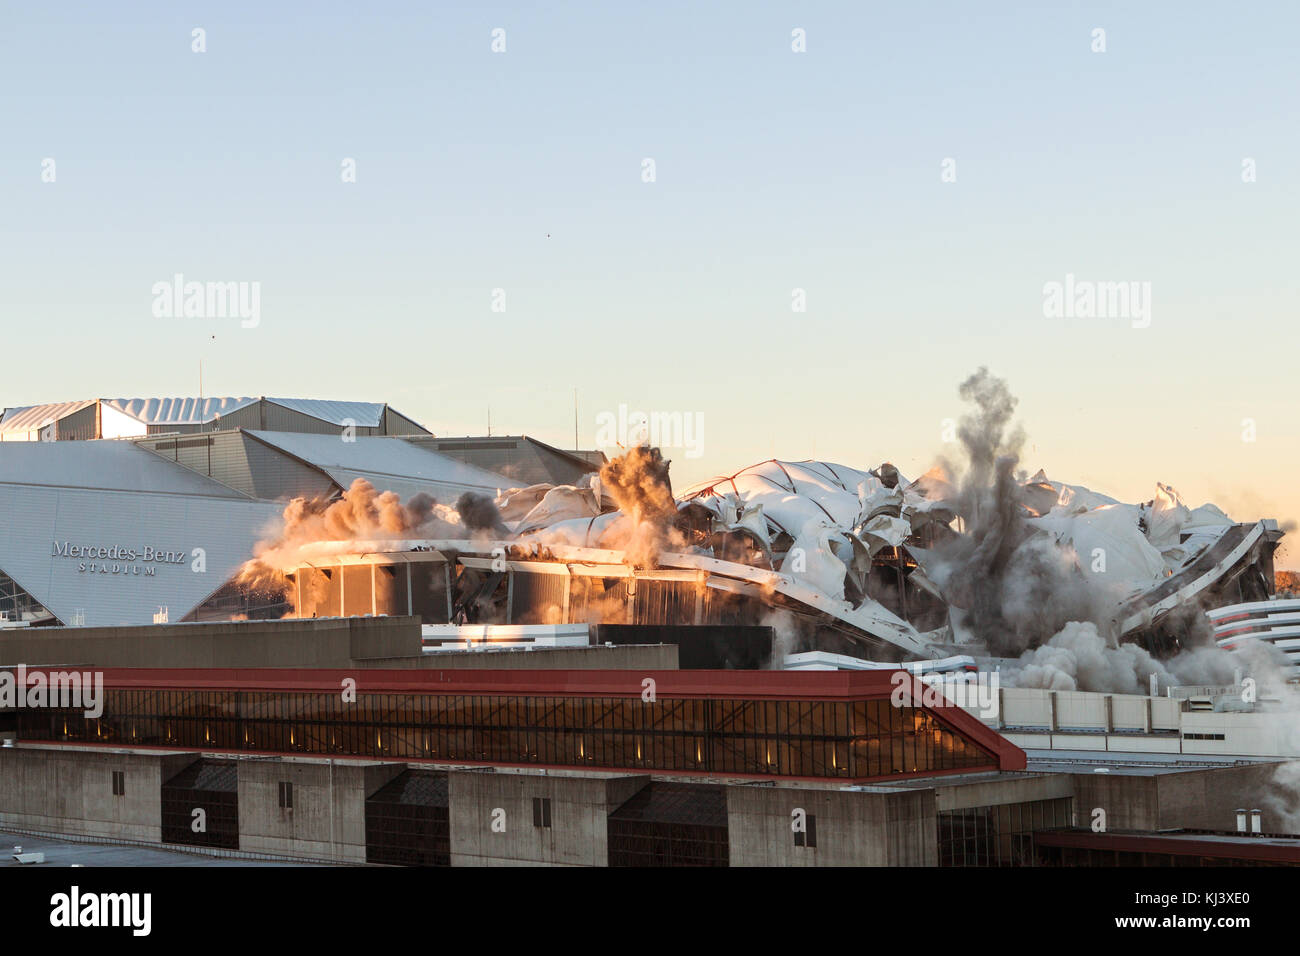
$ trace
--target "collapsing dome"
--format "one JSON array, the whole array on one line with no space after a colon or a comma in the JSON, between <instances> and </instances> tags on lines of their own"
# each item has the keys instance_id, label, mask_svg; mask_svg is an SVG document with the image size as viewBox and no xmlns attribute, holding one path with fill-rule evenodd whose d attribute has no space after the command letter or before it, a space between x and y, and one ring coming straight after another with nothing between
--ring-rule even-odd
<instances>
[{"instance_id":1,"label":"collapsing dome","mask_svg":"<svg viewBox=\"0 0 1300 956\"><path fill-rule=\"evenodd\" d=\"M250 581L282 580L298 614L415 613L426 623L705 625L769 625L776 633L774 667L789 653L817 650L897 662L969 655L1006 659L1010 675L1061 687L1086 683L1128 687L1155 674L1163 683L1197 673L1221 680L1230 661L1209 659L1214 635L1204 612L1223 605L1268 599L1273 589L1272 556L1283 533L1273 519L1238 524L1213 505L1190 508L1171 486L1158 484L1151 500L1129 505L1086 488L1017 469L1024 433L1011 422L1017 402L1003 382L982 368L961 384L958 394L972 406L955 431L963 462L943 462L912 481L888 462L866 471L830 462L768 460L672 493L668 463L656 448L637 445L570 485L534 484L489 496L466 492L451 506L421 494L407 502L358 480L338 500L291 503L281 538L264 544L243 572Z\"/></svg>"},{"instance_id":2,"label":"collapsing dome","mask_svg":"<svg viewBox=\"0 0 1300 956\"><path fill-rule=\"evenodd\" d=\"M537 485L506 491L496 499L465 495L452 508L423 499L412 509L388 494L370 525L356 519L374 506L374 490L361 482L306 523L309 533L264 548L258 563L286 573L299 615L416 611L428 623L488 623L773 624L786 635L785 651L824 649L894 660L941 657L955 653L1012 655L1045 642L1071 620L1091 620L1110 642L1137 637L1155 653L1180 649L1178 609L1197 601L1209 606L1268 596L1272 553L1281 534L1273 520L1238 525L1212 505L1190 510L1166 485L1147 503L1129 505L1040 473L1008 483L1015 509L995 548L980 518L964 518L963 492L936 469L911 482L888 463L866 472L834 463L767 461L671 495L666 465L654 450L641 447L572 486ZM992 588L997 617L992 626L980 609ZM328 512L347 504L348 521Z\"/></svg>"}]
</instances>

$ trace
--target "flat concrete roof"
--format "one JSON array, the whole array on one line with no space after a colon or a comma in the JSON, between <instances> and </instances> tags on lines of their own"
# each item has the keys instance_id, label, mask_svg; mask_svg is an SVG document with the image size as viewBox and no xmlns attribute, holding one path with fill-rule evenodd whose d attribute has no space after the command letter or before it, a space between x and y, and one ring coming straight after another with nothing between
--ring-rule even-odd
<instances>
[{"instance_id":1,"label":"flat concrete roof","mask_svg":"<svg viewBox=\"0 0 1300 956\"><path fill-rule=\"evenodd\" d=\"M1018 779L1030 779L1044 777L1047 773L1035 772L1031 769L1026 771L982 771L973 773L937 774L931 776L910 778L896 781L884 781L854 787L854 789L877 789L888 790L911 789L932 789L995 782L1003 782Z\"/></svg>"},{"instance_id":2,"label":"flat concrete roof","mask_svg":"<svg viewBox=\"0 0 1300 956\"><path fill-rule=\"evenodd\" d=\"M1267 837L1242 834L1181 832L1107 832L1095 833L1085 829L1070 828L1039 831L1033 836L1037 846L1069 847L1114 852L1127 852L1216 857L1250 862L1293 864L1300 863L1300 839L1272 835Z\"/></svg>"},{"instance_id":3,"label":"flat concrete roof","mask_svg":"<svg viewBox=\"0 0 1300 956\"><path fill-rule=\"evenodd\" d=\"M74 864L90 867L233 867L308 866L316 864L213 856L207 854L167 850L163 848L120 844L76 842L41 836L36 836L0 830L0 867L70 867ZM15 846L21 846L23 853L45 853L44 864L21 864L13 859Z\"/></svg>"},{"instance_id":4,"label":"flat concrete roof","mask_svg":"<svg viewBox=\"0 0 1300 956\"><path fill-rule=\"evenodd\" d=\"M1056 750L1026 749L1027 769L1032 772L1055 773L1087 773L1104 771L1114 774L1147 776L1278 762L1280 758L1248 757L1237 755L1088 751L1084 750Z\"/></svg>"}]
</instances>

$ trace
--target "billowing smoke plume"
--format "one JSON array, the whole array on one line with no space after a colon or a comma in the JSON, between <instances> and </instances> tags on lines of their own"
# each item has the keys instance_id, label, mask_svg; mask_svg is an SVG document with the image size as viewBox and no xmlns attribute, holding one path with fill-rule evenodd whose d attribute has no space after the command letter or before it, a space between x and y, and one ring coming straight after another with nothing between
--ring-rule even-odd
<instances>
[{"instance_id":1,"label":"billowing smoke plume","mask_svg":"<svg viewBox=\"0 0 1300 956\"><path fill-rule=\"evenodd\" d=\"M469 532L500 538L509 534L494 500L488 496L467 491L458 498L456 508L460 521Z\"/></svg>"},{"instance_id":2,"label":"billowing smoke plume","mask_svg":"<svg viewBox=\"0 0 1300 956\"><path fill-rule=\"evenodd\" d=\"M1020 659L1022 668L1018 671L1006 674L1015 686L1056 690L1078 690L1135 694L1148 694L1150 674L1156 674L1162 686L1178 683L1165 667L1140 646L1128 642L1117 647L1108 645L1092 622L1068 622L1063 629L1042 645L1024 652Z\"/></svg>"},{"instance_id":3,"label":"billowing smoke plume","mask_svg":"<svg viewBox=\"0 0 1300 956\"><path fill-rule=\"evenodd\" d=\"M993 655L1008 656L1041 644L1072 620L1097 621L1101 616L1099 597L1077 570L1074 553L1039 535L1026 522L1015 472L1024 431L1010 424L1017 402L1004 382L982 368L960 385L959 396L975 408L962 418L957 432L965 457L956 509L967 531L937 549L933 575L954 608L953 622L966 636L984 644Z\"/></svg>"},{"instance_id":4,"label":"billowing smoke plume","mask_svg":"<svg viewBox=\"0 0 1300 956\"><path fill-rule=\"evenodd\" d=\"M1264 791L1261 808L1265 813L1263 831L1300 835L1300 761L1290 760L1277 767ZM1280 703L1287 719L1279 728L1278 748L1280 753L1293 754L1300 752L1300 694L1292 687L1271 687L1261 687L1261 696L1272 696Z\"/></svg>"},{"instance_id":5,"label":"billowing smoke plume","mask_svg":"<svg viewBox=\"0 0 1300 956\"><path fill-rule=\"evenodd\" d=\"M1254 679L1260 697L1294 699L1286 684L1288 663L1284 652L1265 642L1246 642L1232 652L1212 645L1193 647L1164 660L1157 659L1136 643L1109 644L1092 622L1068 622L1060 632L1038 647L1023 652L1016 665L1004 667L1002 673L1009 686L1035 688L1137 694L1149 694L1152 674L1157 678L1157 694L1172 686L1233 686L1244 676Z\"/></svg>"},{"instance_id":6,"label":"billowing smoke plume","mask_svg":"<svg viewBox=\"0 0 1300 956\"><path fill-rule=\"evenodd\" d=\"M1011 427L1011 420L1018 402L1011 394L1007 382L990 374L984 366L959 385L958 393L961 400L974 404L975 410L961 418L957 434L966 455L967 470L962 483L965 513L978 512L994 483L995 473L1000 460L1010 460L1009 468L1014 466L1025 439L1021 426Z\"/></svg>"},{"instance_id":7,"label":"billowing smoke plume","mask_svg":"<svg viewBox=\"0 0 1300 956\"><path fill-rule=\"evenodd\" d=\"M379 492L368 480L359 478L336 500L295 498L285 508L277 535L256 545L254 558L245 564L237 579L241 585L255 589L291 593L284 574L304 562L303 548L321 542L360 542L400 540L407 538L434 538L463 539L502 526L492 500L466 494L459 501L467 507L467 516L438 503L432 496L420 492L404 503L394 491Z\"/></svg>"},{"instance_id":8,"label":"billowing smoke plume","mask_svg":"<svg viewBox=\"0 0 1300 956\"><path fill-rule=\"evenodd\" d=\"M675 526L678 513L669 478L669 462L663 458L658 448L640 445L628 449L626 453L606 463L600 471L601 486L623 514L602 536L600 546L623 549L630 563L643 567L655 567L659 554L665 550L685 547L685 540Z\"/></svg>"},{"instance_id":9,"label":"billowing smoke plume","mask_svg":"<svg viewBox=\"0 0 1300 956\"><path fill-rule=\"evenodd\" d=\"M296 498L286 506L277 534L255 546L255 557L243 566L237 581L244 587L292 596L285 573L322 556L313 545L339 542L345 550L364 550L367 543L414 539L496 541L515 537L493 498L468 491L459 497L454 508L439 504L430 494L418 493L405 503L393 491L379 491L366 479L358 479L336 500ZM669 464L655 447L639 446L605 464L596 487L597 506L603 493L621 510L601 533L600 547L624 550L630 563L653 567L663 549L681 547L685 541L674 525L677 513L668 476ZM597 600L595 607L610 606L598 619L615 619L618 602ZM545 540L545 531L536 537Z\"/></svg>"},{"instance_id":10,"label":"billowing smoke plume","mask_svg":"<svg viewBox=\"0 0 1300 956\"><path fill-rule=\"evenodd\" d=\"M1123 595L1108 588L1103 578L1084 576L1076 551L1030 525L1016 468L1024 433L1011 422L1017 402L1004 382L981 368L960 386L959 395L975 407L961 421L957 433L965 456L964 467L946 469L961 474L956 508L967 532L936 548L933 576L950 602L950 621L960 637L980 643L995 657L1019 656L1019 667L1008 668L1005 677L1011 684L1026 687L1147 694L1154 674L1161 689L1176 684L1230 684L1241 671L1268 681L1280 680L1278 663L1259 650L1230 653L1214 647L1212 630L1201 608L1191 604L1169 623L1178 628L1182 650L1169 660L1158 660L1136 644L1117 644L1112 618Z\"/></svg>"},{"instance_id":11,"label":"billowing smoke plume","mask_svg":"<svg viewBox=\"0 0 1300 956\"><path fill-rule=\"evenodd\" d=\"M783 669L785 656L807 650L812 630L805 619L798 617L784 608L774 608L764 614L759 623L773 628L773 647L768 669L777 670Z\"/></svg>"},{"instance_id":12,"label":"billowing smoke plume","mask_svg":"<svg viewBox=\"0 0 1300 956\"><path fill-rule=\"evenodd\" d=\"M1263 829L1267 832L1293 834L1300 834L1300 761L1291 760L1278 766L1263 794L1262 803L1267 816Z\"/></svg>"}]
</instances>

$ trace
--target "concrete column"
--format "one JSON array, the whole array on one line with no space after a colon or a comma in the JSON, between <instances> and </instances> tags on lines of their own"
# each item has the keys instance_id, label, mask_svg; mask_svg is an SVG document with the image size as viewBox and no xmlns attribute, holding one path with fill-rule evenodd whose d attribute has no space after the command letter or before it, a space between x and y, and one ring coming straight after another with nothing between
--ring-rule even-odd
<instances>
[{"instance_id":1,"label":"concrete column","mask_svg":"<svg viewBox=\"0 0 1300 956\"><path fill-rule=\"evenodd\" d=\"M515 574L513 567L507 571L507 596L506 619L505 623L509 626L512 622L514 582Z\"/></svg>"},{"instance_id":2,"label":"concrete column","mask_svg":"<svg viewBox=\"0 0 1300 956\"><path fill-rule=\"evenodd\" d=\"M446 602L446 607L447 621L451 622L454 608L453 606L452 581L450 567L450 562L444 562L444 575Z\"/></svg>"},{"instance_id":3,"label":"concrete column","mask_svg":"<svg viewBox=\"0 0 1300 956\"><path fill-rule=\"evenodd\" d=\"M565 623L572 623L569 616L570 612L570 595L572 584L572 576L569 568L566 564L565 569L565 584L562 603L561 621Z\"/></svg>"}]
</instances>

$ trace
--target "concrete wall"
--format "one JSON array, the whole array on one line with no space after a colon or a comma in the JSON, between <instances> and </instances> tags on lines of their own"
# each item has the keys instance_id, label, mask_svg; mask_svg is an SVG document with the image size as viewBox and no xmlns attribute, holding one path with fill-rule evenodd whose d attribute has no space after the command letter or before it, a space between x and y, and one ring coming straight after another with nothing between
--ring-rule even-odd
<instances>
[{"instance_id":1,"label":"concrete wall","mask_svg":"<svg viewBox=\"0 0 1300 956\"><path fill-rule=\"evenodd\" d=\"M1075 788L1074 823L1080 827L1092 827L1094 819L1094 811L1099 808L1105 812L1104 823L1107 830L1153 830L1157 828L1159 817L1159 803L1156 779L1151 775L1094 774L1074 774Z\"/></svg>"},{"instance_id":2,"label":"concrete wall","mask_svg":"<svg viewBox=\"0 0 1300 956\"><path fill-rule=\"evenodd\" d=\"M1222 735L1223 740L1183 738L1183 752L1222 754L1245 754L1263 756L1300 756L1300 724L1292 714L1274 711L1257 713L1187 712L1183 715L1182 734Z\"/></svg>"},{"instance_id":3,"label":"concrete wall","mask_svg":"<svg viewBox=\"0 0 1300 956\"><path fill-rule=\"evenodd\" d=\"M365 665L371 659L420 654L421 639L418 620L407 617L349 618L200 623L106 627L17 629L0 632L0 663L36 666L65 665L112 667L197 668L206 667L306 667L339 668Z\"/></svg>"},{"instance_id":4,"label":"concrete wall","mask_svg":"<svg viewBox=\"0 0 1300 956\"><path fill-rule=\"evenodd\" d=\"M1157 778L1160 826L1202 829L1236 830L1236 808L1262 810L1262 832L1286 832L1290 829L1281 815L1269 806L1265 798L1272 789L1271 781L1278 768L1278 764L1259 764L1248 766L1210 769L1184 773L1163 775Z\"/></svg>"},{"instance_id":5,"label":"concrete wall","mask_svg":"<svg viewBox=\"0 0 1300 956\"><path fill-rule=\"evenodd\" d=\"M1076 691L1056 691L1028 688L1001 688L999 692L999 712L997 717L985 722L996 729L1015 728L1020 730L1105 732L1114 731L1145 732L1174 731L1179 728L1182 715L1182 702L1176 699L1138 695L1110 694ZM965 708L978 717L977 710Z\"/></svg>"},{"instance_id":6,"label":"concrete wall","mask_svg":"<svg viewBox=\"0 0 1300 956\"><path fill-rule=\"evenodd\" d=\"M1236 808L1262 809L1264 832L1286 832L1283 823L1264 801L1277 763L1146 775L1088 773L1004 775L907 787L876 786L855 790L743 785L726 786L731 866L936 866L938 811L1074 796L1075 826L1090 827L1094 808L1105 809L1107 830L1234 829ZM608 862L608 816L652 779L645 774L558 774L449 770L451 861L454 866L513 865L605 866ZM0 826L160 843L162 784L200 757L196 752L121 751L81 746L22 745L0 749ZM405 763L308 758L238 759L240 851L361 863L365 860L365 799L405 770ZM790 813L797 807L816 817L817 847L795 846ZM551 799L551 827L533 825L533 798ZM279 807L279 783L294 783L293 809ZM112 772L125 772L125 795L112 794ZM493 819L504 819L504 830L494 830Z\"/></svg>"},{"instance_id":7,"label":"concrete wall","mask_svg":"<svg viewBox=\"0 0 1300 956\"><path fill-rule=\"evenodd\" d=\"M1251 758L1300 757L1300 730L1289 714L1277 712L1243 713L1183 712L1181 733L1161 731L1153 734L1053 733L1042 731L999 731L1007 740L1025 750L1065 749L1123 753L1165 753L1195 755L1231 755ZM1224 739L1207 739L1218 734Z\"/></svg>"},{"instance_id":8,"label":"concrete wall","mask_svg":"<svg viewBox=\"0 0 1300 956\"><path fill-rule=\"evenodd\" d=\"M596 669L678 669L677 645L642 645L483 653L423 653L419 618L397 616L302 619L104 627L15 629L0 631L0 666L131 667L178 668L343 668L354 667L442 669L455 668Z\"/></svg>"},{"instance_id":9,"label":"concrete wall","mask_svg":"<svg viewBox=\"0 0 1300 956\"><path fill-rule=\"evenodd\" d=\"M730 866L932 866L937 864L937 838L935 791L926 789L887 792L882 788L868 792L737 786L727 788L730 856ZM817 847L795 847L791 812L797 807L816 817Z\"/></svg>"},{"instance_id":10,"label":"concrete wall","mask_svg":"<svg viewBox=\"0 0 1300 956\"><path fill-rule=\"evenodd\" d=\"M610 647L601 646L568 648L550 648L522 651L470 652L435 652L416 657L367 661L368 666L399 669L413 668L430 669L518 668L539 670L562 669L678 670L678 646L674 644L628 645Z\"/></svg>"},{"instance_id":11,"label":"concrete wall","mask_svg":"<svg viewBox=\"0 0 1300 956\"><path fill-rule=\"evenodd\" d=\"M406 765L350 761L311 761L286 759L282 760L240 760L238 770L240 849L244 851L327 858L353 862L365 862L365 799L403 771ZM279 783L293 783L293 809L280 808Z\"/></svg>"},{"instance_id":12,"label":"concrete wall","mask_svg":"<svg viewBox=\"0 0 1300 956\"><path fill-rule=\"evenodd\" d=\"M1079 826L1091 826L1094 807L1106 810L1106 825L1108 830L1153 830L1175 828L1235 830L1237 808L1263 810L1262 828L1264 832L1279 832L1285 829L1282 819L1261 802L1268 791L1278 764L1259 764L1247 766L1203 769L1146 776L1114 774L1075 774L1075 823Z\"/></svg>"},{"instance_id":13,"label":"concrete wall","mask_svg":"<svg viewBox=\"0 0 1300 956\"><path fill-rule=\"evenodd\" d=\"M161 842L161 784L198 758L197 753L113 752L98 748L42 748L22 746L0 749L0 824L73 834ZM111 776L115 770L125 773L125 795L114 795Z\"/></svg>"},{"instance_id":14,"label":"concrete wall","mask_svg":"<svg viewBox=\"0 0 1300 956\"><path fill-rule=\"evenodd\" d=\"M1162 733L1157 735L1060 733L1053 734L1045 733L1003 732L1003 736L1010 742L1024 750L1047 750L1051 749L1125 753L1194 753L1199 752L1190 747L1185 748L1178 734Z\"/></svg>"},{"instance_id":15,"label":"concrete wall","mask_svg":"<svg viewBox=\"0 0 1300 956\"><path fill-rule=\"evenodd\" d=\"M1066 774L1033 774L1021 776L1002 775L990 780L955 783L951 785L935 784L935 809L939 812L959 809L1073 797L1075 792L1073 780Z\"/></svg>"},{"instance_id":16,"label":"concrete wall","mask_svg":"<svg viewBox=\"0 0 1300 956\"><path fill-rule=\"evenodd\" d=\"M649 775L565 777L541 774L452 771L449 782L451 850L451 866L551 865L568 866L608 866L608 815L648 783ZM551 798L551 827L536 827L533 821L533 798ZM501 821L494 830L493 820Z\"/></svg>"}]
</instances>

